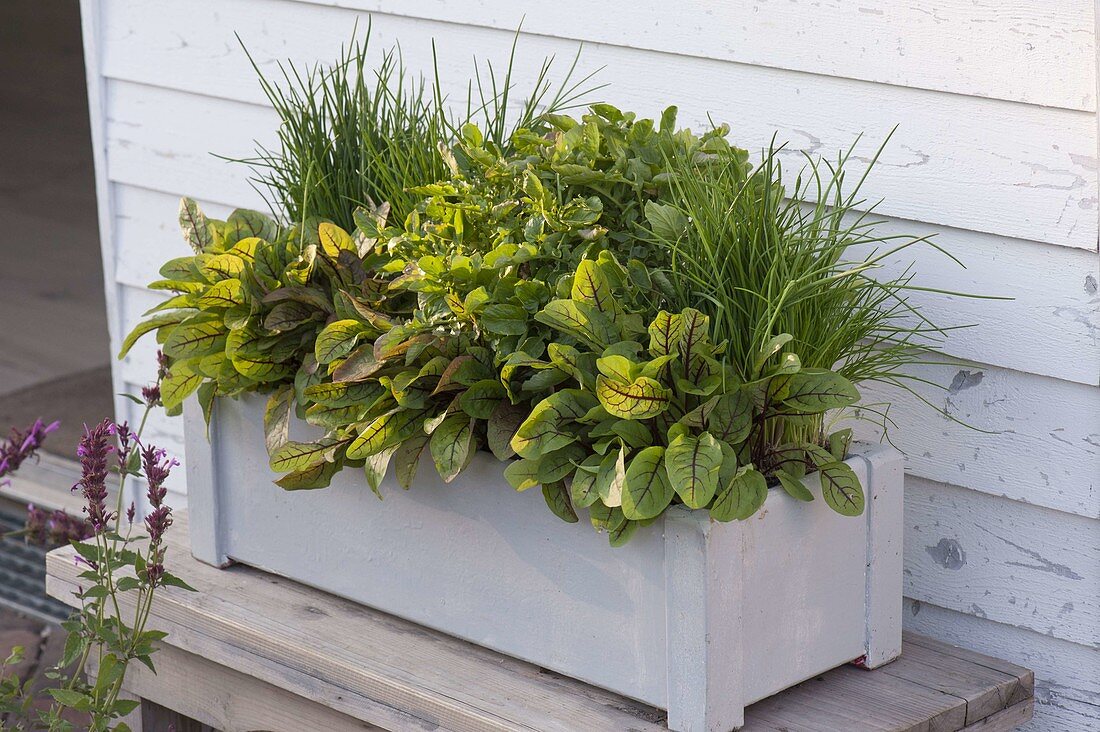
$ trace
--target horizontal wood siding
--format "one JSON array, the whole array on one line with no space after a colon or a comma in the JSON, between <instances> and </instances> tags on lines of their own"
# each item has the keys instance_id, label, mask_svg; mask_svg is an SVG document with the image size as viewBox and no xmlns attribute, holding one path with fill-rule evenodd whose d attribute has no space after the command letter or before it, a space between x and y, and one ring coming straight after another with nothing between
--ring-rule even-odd
<instances>
[{"instance_id":1,"label":"horizontal wood siding","mask_svg":"<svg viewBox=\"0 0 1100 732\"><path fill-rule=\"evenodd\" d=\"M196 0L186 3L137 0L84 1L107 275L115 342L161 295L143 289L164 259L187 253L175 223L179 195L193 195L216 216L235 206L264 207L244 168L210 154L242 157L273 138L276 123L234 33L238 31L261 68L271 75L283 58L302 64L331 60L373 10L374 53L397 40L411 69L430 69L430 37L437 41L442 79L453 101L463 98L474 54L502 66L520 19L525 17L519 51L520 90L543 56L556 53L559 76L583 41L582 73L602 67L598 97L652 115L666 102L680 105L682 122L702 126L708 113L731 124L733 140L757 152L773 139L788 143L789 166L802 151L833 157L863 134L853 174L896 124L898 128L864 191L891 232L929 235L964 263L962 269L928 247L887 266L898 269L915 259L920 285L981 294L986 300L918 293L912 297L940 325L972 327L954 331L946 349L958 362L924 366L918 373L945 388L919 387L914 394L872 385L863 389L866 403L891 401L892 440L907 453L905 621L915 630L1036 668L1037 716L1025 729L1082 731L1100 728L1100 260L1098 254L1095 0L943 0L931 7L878 0L767 0L605 3L405 0ZM153 343L142 343L115 369L116 388L136 391L155 371ZM153 439L181 451L179 422L156 415L150 426ZM119 400L120 417L136 418L138 406ZM951 414L939 417L924 401Z\"/></svg>"}]
</instances>

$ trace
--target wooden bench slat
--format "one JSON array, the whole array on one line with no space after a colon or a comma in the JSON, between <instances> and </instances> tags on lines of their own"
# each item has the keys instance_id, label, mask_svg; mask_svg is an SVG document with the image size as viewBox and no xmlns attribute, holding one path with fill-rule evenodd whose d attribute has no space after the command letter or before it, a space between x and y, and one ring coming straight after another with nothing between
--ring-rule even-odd
<instances>
[{"instance_id":1,"label":"wooden bench slat","mask_svg":"<svg viewBox=\"0 0 1100 732\"><path fill-rule=\"evenodd\" d=\"M158 677L136 670L130 690L209 725L224 725L226 729L317 729L548 732L600 731L667 732L663 712L440 633L248 567L219 570L191 559L186 538L186 512L180 512L169 549L171 569L197 588L196 594L168 587L155 604L150 624L169 633ZM851 667L838 668L748 708L744 730L798 732L872 731L933 732L978 729L988 732L1010 729L1030 717L1033 677L1028 669L907 633L901 660L871 672ZM50 594L72 603L78 580L72 549L52 551L47 561ZM328 719L324 726L306 720Z\"/></svg>"},{"instance_id":2,"label":"wooden bench slat","mask_svg":"<svg viewBox=\"0 0 1100 732\"><path fill-rule=\"evenodd\" d=\"M906 642L906 655L881 668L882 673L902 678L962 699L966 702L966 723L971 724L987 717L1005 708L1018 700L1021 681L1019 677L962 659L955 655L947 655L917 643Z\"/></svg>"}]
</instances>

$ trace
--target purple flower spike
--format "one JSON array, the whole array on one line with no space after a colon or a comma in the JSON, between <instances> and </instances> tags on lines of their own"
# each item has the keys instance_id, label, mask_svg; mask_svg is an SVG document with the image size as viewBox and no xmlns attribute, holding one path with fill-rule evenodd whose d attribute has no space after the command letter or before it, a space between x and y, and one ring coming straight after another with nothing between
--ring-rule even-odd
<instances>
[{"instance_id":1,"label":"purple flower spike","mask_svg":"<svg viewBox=\"0 0 1100 732\"><path fill-rule=\"evenodd\" d=\"M10 436L4 443L0 444L0 478L17 470L24 461L34 456L41 446L47 435L58 429L60 423L55 421L47 425L39 418L23 432L13 428ZM7 481L0 481L0 485L4 485Z\"/></svg>"},{"instance_id":2,"label":"purple flower spike","mask_svg":"<svg viewBox=\"0 0 1100 732\"><path fill-rule=\"evenodd\" d=\"M108 474L108 458L113 449L109 439L117 427L107 418L92 428L86 428L77 450L81 465L82 477L72 489L81 489L86 502L84 509L93 528L96 533L103 531L114 515L105 508L108 495L106 481Z\"/></svg>"}]
</instances>

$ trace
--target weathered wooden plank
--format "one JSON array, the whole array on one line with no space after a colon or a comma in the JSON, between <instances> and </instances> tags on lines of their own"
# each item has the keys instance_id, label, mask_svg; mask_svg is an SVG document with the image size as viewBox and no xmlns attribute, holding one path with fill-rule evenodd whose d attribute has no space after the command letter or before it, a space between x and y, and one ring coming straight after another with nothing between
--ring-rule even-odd
<instances>
[{"instance_id":1,"label":"weathered wooden plank","mask_svg":"<svg viewBox=\"0 0 1100 732\"><path fill-rule=\"evenodd\" d=\"M1016 682L1010 686L1004 706L1010 706L1034 695L1034 672L1029 669L1002 659L938 640L934 638L907 631L902 635L906 644L930 652L940 658L955 659L971 668L979 667L1013 678Z\"/></svg>"},{"instance_id":2,"label":"weathered wooden plank","mask_svg":"<svg viewBox=\"0 0 1100 732\"><path fill-rule=\"evenodd\" d=\"M1092 114L802 74L598 45L586 53L585 68L606 67L600 78L610 84L598 96L654 116L666 104L678 102L683 123L704 127L709 116L734 120L736 141L754 151L774 140L789 143L783 155L791 167L803 166L802 150L831 158L866 132L868 136L849 172L854 179L888 130L902 123L864 189L868 202L884 199L879 210L886 215L1093 250L1097 233L1096 129ZM159 78L141 78L142 84L113 79L108 84L110 110L108 169L110 179L174 192L186 190L230 202L248 203L255 195L243 179L227 176L224 163L206 155L210 151L245 157L254 151L253 139L271 143L276 122L271 111L258 105L142 85L177 85L182 75L197 73L212 95L216 81L233 73L252 76L251 66L231 62L235 40L229 30L221 39L210 27L232 28L234 24L200 25L200 14L189 6L179 19L160 23L165 33L161 50L142 58L141 67L157 73ZM379 42L401 40L404 57L412 69L431 69L430 36L437 36L443 87L455 100L467 91L469 49L476 48L489 59L506 59L513 39L508 32L465 27L458 34L453 26L396 18L374 26ZM314 55L345 40L354 16L344 11L332 15L314 6L303 6L309 11L294 19L296 29L279 38L302 43L302 53ZM543 55L571 56L572 43L536 35L527 39L518 52L517 89L529 84ZM188 57L201 56L168 73L159 59ZM299 56L298 49L279 45L276 57ZM279 21L288 22L295 5L280 5ZM270 69L270 56L257 47L258 60ZM744 114L745 98L753 98L752 114Z\"/></svg>"},{"instance_id":3,"label":"weathered wooden plank","mask_svg":"<svg viewBox=\"0 0 1100 732\"><path fill-rule=\"evenodd\" d=\"M200 590L195 594L167 588L153 608L152 624L169 633L156 676L138 669L127 680L131 692L219 729L370 729L369 723L388 729L630 730L657 732L665 727L660 713L599 690L466 643L246 567L218 570L190 558L185 533L189 517L181 512L168 548L175 570ZM1025 701L1030 675L1027 669L917 637L907 637L902 661L871 672L844 666L755 705L746 712L746 730L956 730L978 721L981 711L994 718L1011 703ZM70 548L53 551L47 561L50 593L70 601L78 579ZM369 724L348 727L335 725L345 715ZM931 669L946 671L937 680Z\"/></svg>"},{"instance_id":4,"label":"weathered wooden plank","mask_svg":"<svg viewBox=\"0 0 1100 732\"><path fill-rule=\"evenodd\" d=\"M247 568L217 570L190 559L186 545L179 544L186 522L185 514L180 517L171 550L177 568L199 592L189 593L168 589L154 608L151 623L170 633L173 645L235 668L286 690L301 690L335 710L387 728L405 729L413 715L450 730L551 730L636 728L641 731L660 729L644 715L655 713L624 705L620 698L575 682L546 678L539 669L362 607ZM76 584L71 558L56 553L49 568L54 595L65 595L65 586Z\"/></svg>"},{"instance_id":5,"label":"weathered wooden plank","mask_svg":"<svg viewBox=\"0 0 1100 732\"><path fill-rule=\"evenodd\" d=\"M935 241L963 262L962 268L929 246L915 247L882 268L885 275L893 275L913 263L919 286L989 296L1012 296L1008 301L945 296L921 291L911 293L910 301L936 323L946 326L978 325L953 332L947 343L948 352L959 358L1089 384L1100 383L1100 370L1095 366L1096 333L1100 327L1100 304L1090 292L1090 283L1100 281L1100 266L1094 253L956 229L942 229L927 224L887 219L882 227L882 234L936 235ZM187 255L190 251L180 236L176 222L179 196L113 183L116 206L116 279L127 286L143 286L158 277L157 270L168 257ZM222 217L228 214L228 206L200 201L209 214ZM243 169L226 168L225 174L246 175ZM1022 340L1033 345L1029 348L1017 347ZM1062 353L1062 358L1050 359L1050 353ZM124 316L136 317L124 306Z\"/></svg>"},{"instance_id":6,"label":"weathered wooden plank","mask_svg":"<svg viewBox=\"0 0 1100 732\"><path fill-rule=\"evenodd\" d=\"M969 487L975 490L1091 518L1100 517L1100 388L975 364L936 364L912 368L912 373L938 387L918 382L911 385L916 393L877 384L863 384L860 388L864 405L890 405L890 440L907 455L906 473L931 480ZM854 424L862 438L876 440L881 431L869 422Z\"/></svg>"},{"instance_id":7,"label":"weathered wooden plank","mask_svg":"<svg viewBox=\"0 0 1100 732\"><path fill-rule=\"evenodd\" d=\"M966 702L965 723L972 724L1000 711L1017 701L1031 697L1031 690L1024 691L1026 679L966 660L956 655L933 649L908 634L905 641L905 654L896 661L881 668L881 673L895 676L962 699ZM1030 674L1022 668L1021 673Z\"/></svg>"},{"instance_id":8,"label":"weathered wooden plank","mask_svg":"<svg viewBox=\"0 0 1100 732\"><path fill-rule=\"evenodd\" d=\"M929 603L907 600L904 616L906 627L921 634L924 639L936 638L951 644L960 645L1032 668L1035 678L1036 718L1029 730L1070 730L1083 732L1100 728L1100 650L968 614L942 608Z\"/></svg>"},{"instance_id":9,"label":"weathered wooden plank","mask_svg":"<svg viewBox=\"0 0 1100 732\"><path fill-rule=\"evenodd\" d=\"M375 13L379 25L395 15L513 31L521 25L526 33L570 38L580 41L822 74L1089 111L1095 108L1092 63L1092 6L1087 0L1061 0L1039 7L1023 2L946 0L931 10L879 0L861 3L793 1L781 4L683 2L677 5L675 22L669 22L666 5L650 0L640 3L614 2L601 5L598 13L581 0L566 0L550 5L524 0L503 5L486 0L453 4L422 0L397 3L390 0L306 0L320 6L341 6ZM157 4L128 1L108 4L119 35L128 29L142 37L159 24L164 12ZM563 23L561 18L584 18L583 22ZM1059 73L1058 69L1078 69L1078 74ZM250 8L241 12L264 13L263 9Z\"/></svg>"},{"instance_id":10,"label":"weathered wooden plank","mask_svg":"<svg viewBox=\"0 0 1100 732\"><path fill-rule=\"evenodd\" d=\"M956 730L965 725L966 701L959 697L941 692L896 676L848 667L837 669L754 705L747 711L744 732L783 729L828 732L838 730L904 730L914 732L931 732L935 730Z\"/></svg>"},{"instance_id":11,"label":"weathered wooden plank","mask_svg":"<svg viewBox=\"0 0 1100 732\"><path fill-rule=\"evenodd\" d=\"M156 654L157 674L152 673L144 667L128 669L126 681L129 692L153 704L173 711L221 732L256 730L365 730L381 732L380 728L334 711L322 705L203 658L164 643Z\"/></svg>"},{"instance_id":12,"label":"weathered wooden plank","mask_svg":"<svg viewBox=\"0 0 1100 732\"><path fill-rule=\"evenodd\" d=\"M946 485L911 479L906 485L905 596L1089 646L1100 645L1100 521L1063 514Z\"/></svg>"},{"instance_id":13,"label":"weathered wooden plank","mask_svg":"<svg viewBox=\"0 0 1100 732\"><path fill-rule=\"evenodd\" d=\"M982 720L963 728L962 732L1009 732L1016 729L1033 718L1035 703L1033 699L1027 699Z\"/></svg>"}]
</instances>

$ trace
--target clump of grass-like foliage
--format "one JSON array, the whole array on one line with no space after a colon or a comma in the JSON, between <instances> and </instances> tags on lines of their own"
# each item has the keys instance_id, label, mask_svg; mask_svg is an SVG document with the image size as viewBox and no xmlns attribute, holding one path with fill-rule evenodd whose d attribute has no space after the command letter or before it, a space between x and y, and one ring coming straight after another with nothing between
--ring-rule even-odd
<instances>
[{"instance_id":1,"label":"clump of grass-like foliage","mask_svg":"<svg viewBox=\"0 0 1100 732\"><path fill-rule=\"evenodd\" d=\"M750 173L735 156L716 156L709 166L681 160L671 161L676 197L650 214L652 233L671 253L667 291L660 295L673 310L694 306L710 317L715 341L727 343L724 360L746 384L759 379L767 366L784 369L784 357L804 369L831 369L854 384L874 380L904 387L915 377L908 368L937 354L948 329L932 322L908 299L914 291L927 289L914 284L911 267L895 275L884 274L885 264L910 247L927 244L956 260L926 238L882 233L873 206L859 196L862 185L878 158L877 153L855 185L846 185L846 170L853 148L841 153L835 163L809 158L790 189L784 183L780 149L771 148ZM775 415L761 428L761 445L823 441L822 415Z\"/></svg>"},{"instance_id":2,"label":"clump of grass-like foliage","mask_svg":"<svg viewBox=\"0 0 1100 732\"><path fill-rule=\"evenodd\" d=\"M450 150L463 124L476 119L488 140L506 151L516 129L535 127L540 116L569 109L578 99L596 89L588 85L591 75L574 81L576 57L559 85L549 80L554 58L545 58L528 95L511 111L516 43L501 77L489 62L476 66L464 107L455 112L441 93L437 67L434 84L406 70L399 47L387 48L376 66L370 63L370 26L363 38L344 46L337 63L301 69L292 62L279 63L279 77L268 78L253 60L263 91L279 116L278 145L273 150L260 145L254 158L242 161L253 166L257 182L273 211L297 224L308 219L328 220L347 230L354 230L353 212L360 207L372 209L387 202L393 220L401 222L424 198L414 188L451 177Z\"/></svg>"}]
</instances>

